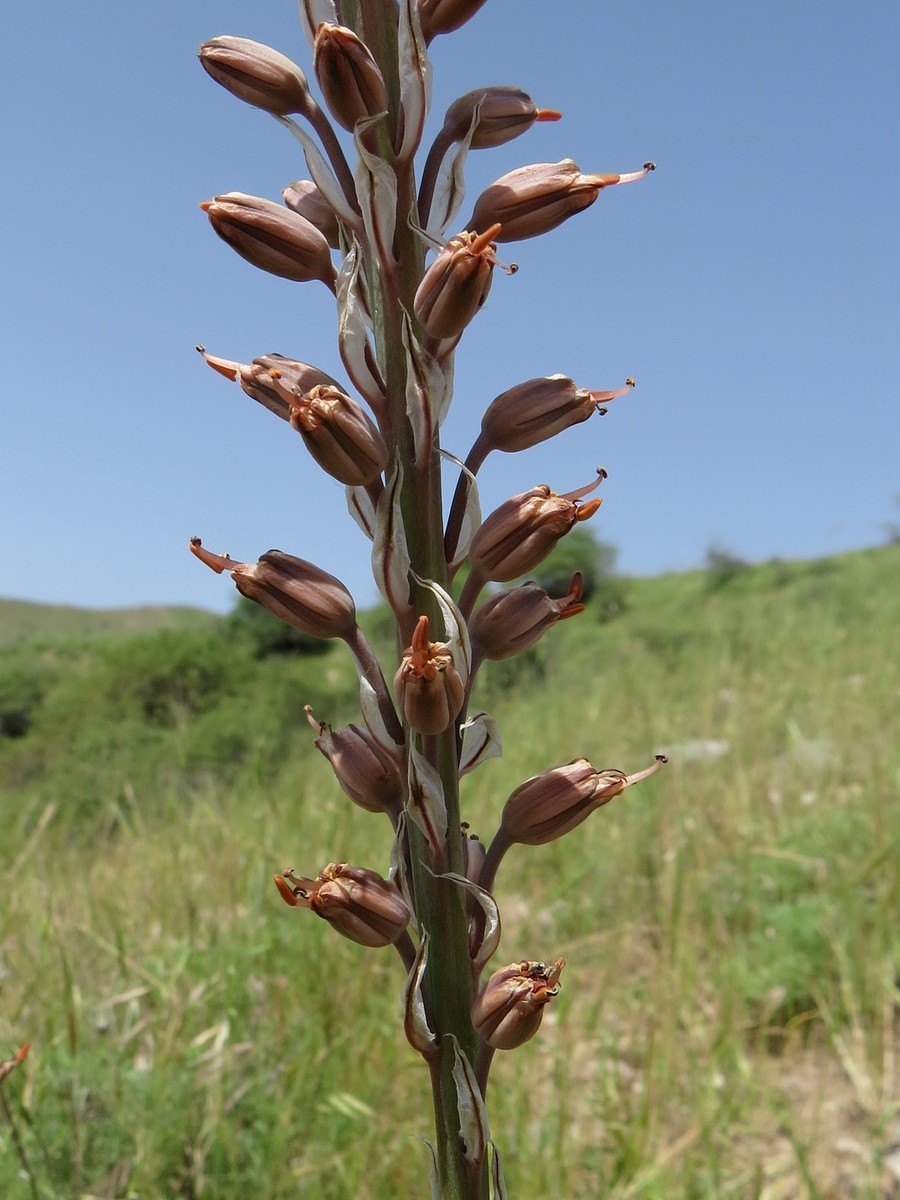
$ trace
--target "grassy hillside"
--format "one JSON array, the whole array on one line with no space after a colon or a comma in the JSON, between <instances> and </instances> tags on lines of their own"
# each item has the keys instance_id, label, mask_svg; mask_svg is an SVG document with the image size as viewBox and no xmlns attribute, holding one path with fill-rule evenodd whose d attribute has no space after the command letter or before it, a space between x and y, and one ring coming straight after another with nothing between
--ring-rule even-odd
<instances>
[{"instance_id":1,"label":"grassy hillside","mask_svg":"<svg viewBox=\"0 0 900 1200\"><path fill-rule=\"evenodd\" d=\"M63 638L105 637L115 635L131 635L172 628L204 627L220 619L215 614L184 606L146 606L116 609L94 609L61 605L44 604L14 599L0 599L0 648L24 640L49 640Z\"/></svg>"},{"instance_id":2,"label":"grassy hillside","mask_svg":"<svg viewBox=\"0 0 900 1200\"><path fill-rule=\"evenodd\" d=\"M584 753L599 767L639 768L664 748L672 759L665 771L600 811L566 840L510 851L496 884L505 929L498 960L567 957L562 992L536 1040L498 1060L492 1082L492 1120L512 1195L657 1200L885 1200L891 1193L891 1148L900 1143L898 1080L900 675L894 646L900 621L900 547L821 560L629 581L622 615L604 622L591 610L551 631L534 652L485 673L479 699L501 723L505 753L464 780L463 806L473 829L489 839L506 795L526 776ZM3 1088L40 1197L150 1197L395 1200L423 1196L426 1076L398 1029L399 962L392 951L366 951L277 900L270 874L292 864L305 873L342 858L386 870L388 824L347 802L311 741L301 705L337 724L352 718L356 678L341 645L319 658L254 657L252 644L212 627L7 648L0 657L0 712L20 712L19 726L0 739L0 866L6 903L0 909L0 1060L28 1039L33 1051ZM31 1194L0 1108L0 1196Z\"/></svg>"}]
</instances>

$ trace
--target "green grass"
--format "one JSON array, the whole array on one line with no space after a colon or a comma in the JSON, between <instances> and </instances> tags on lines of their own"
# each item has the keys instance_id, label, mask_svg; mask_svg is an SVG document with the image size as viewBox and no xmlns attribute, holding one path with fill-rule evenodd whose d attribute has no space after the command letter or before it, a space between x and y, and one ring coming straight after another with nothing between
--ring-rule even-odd
<instances>
[{"instance_id":1,"label":"green grass","mask_svg":"<svg viewBox=\"0 0 900 1200\"><path fill-rule=\"evenodd\" d=\"M898 668L893 648L900 616L900 549L890 547L818 562L763 564L719 581L702 572L629 582L624 615L602 623L590 610L552 631L533 653L485 672L480 700L501 723L505 754L465 779L463 801L472 828L489 838L506 795L526 776L584 753L597 765L636 769L666 748L671 765L550 846L510 850L496 884L505 929L498 960L567 957L562 992L534 1042L496 1058L489 1101L511 1194L651 1200L887 1196L880 1158L897 1139L898 869ZM400 964L392 951L366 951L279 902L269 876L290 863L312 873L331 859L386 869L387 825L344 799L302 720L303 702L334 723L353 718L354 673L339 645L322 658L255 658L246 644L207 630L18 646L0 654L0 694L27 700L28 728L0 740L3 905L0 911L0 1059L29 1039L33 1052L4 1086L42 1200L87 1196L395 1200L425 1195L428 1079L398 1027ZM0 1115L0 1196L31 1195Z\"/></svg>"}]
</instances>

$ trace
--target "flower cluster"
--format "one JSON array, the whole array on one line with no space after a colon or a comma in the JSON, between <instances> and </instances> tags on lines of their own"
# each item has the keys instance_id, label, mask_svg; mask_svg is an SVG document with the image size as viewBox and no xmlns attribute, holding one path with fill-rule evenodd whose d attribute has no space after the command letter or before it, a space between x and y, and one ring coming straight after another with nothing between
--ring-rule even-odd
<instances>
[{"instance_id":1,"label":"flower cluster","mask_svg":"<svg viewBox=\"0 0 900 1200\"><path fill-rule=\"evenodd\" d=\"M404 1029L436 1080L437 1174L448 1194L478 1198L503 1193L499 1157L492 1152L484 1098L493 1051L517 1047L537 1033L546 1005L557 995L563 963L521 960L484 977L501 938L495 885L502 858L512 845L540 845L564 835L665 761L628 774L579 759L529 778L509 795L487 847L469 834L460 809L459 779L501 750L495 722L469 705L482 663L509 658L533 646L554 625L583 611L581 577L576 573L565 596L555 599L533 582L520 583L574 526L597 513L602 470L587 485L557 492L546 484L533 485L481 519L476 476L492 450L515 454L588 419L635 385L595 391L561 373L514 384L488 404L444 519L440 481L441 429L452 398L453 361L458 345L488 297L498 265L498 245L541 236L594 205L604 189L643 178L654 164L629 173L584 173L571 159L526 165L499 178L479 195L462 229L458 221L466 156L519 138L537 122L560 118L514 86L481 87L452 103L430 148L419 155L430 99L429 45L469 21L485 0L300 0L300 14L321 106L303 70L281 52L242 37L217 37L201 46L200 62L213 79L236 97L273 116L302 144L310 178L288 182L279 201L230 190L200 205L218 236L255 267L288 280L323 283L337 303L336 337L345 381L303 360L269 353L242 364L201 350L207 364L296 432L315 464L345 486L349 511L371 541L374 577L397 622L397 658L381 664L359 628L353 599L342 583L316 565L276 549L247 564L210 552L195 537L190 550L217 573L230 572L238 590L308 636L344 640L359 672L361 721L335 731L305 712L340 788L361 810L388 815L395 843L387 878L368 868L331 863L312 878L285 869L274 881L288 906L309 910L364 947L396 946L406 970ZM448 1079L456 1090L457 1105L447 1105ZM452 589L461 567L466 583Z\"/></svg>"}]
</instances>

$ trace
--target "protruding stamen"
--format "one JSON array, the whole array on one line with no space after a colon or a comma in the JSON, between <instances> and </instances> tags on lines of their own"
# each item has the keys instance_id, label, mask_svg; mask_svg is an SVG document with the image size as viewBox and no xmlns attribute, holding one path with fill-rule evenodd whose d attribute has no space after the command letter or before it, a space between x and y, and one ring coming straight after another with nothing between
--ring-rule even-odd
<instances>
[{"instance_id":1,"label":"protruding stamen","mask_svg":"<svg viewBox=\"0 0 900 1200\"><path fill-rule=\"evenodd\" d=\"M228 555L218 555L203 548L200 537L192 537L190 541L190 550L192 554L218 574L233 570L237 567L246 565L231 559Z\"/></svg>"},{"instance_id":2,"label":"protruding stamen","mask_svg":"<svg viewBox=\"0 0 900 1200\"><path fill-rule=\"evenodd\" d=\"M563 115L561 111L549 109L538 109L534 117L534 121L552 122L560 120Z\"/></svg>"},{"instance_id":3,"label":"protruding stamen","mask_svg":"<svg viewBox=\"0 0 900 1200\"><path fill-rule=\"evenodd\" d=\"M564 494L561 494L564 499L571 501L575 501L595 490L608 477L608 473L604 467L597 467L597 478L589 484Z\"/></svg>"},{"instance_id":4,"label":"protruding stamen","mask_svg":"<svg viewBox=\"0 0 900 1200\"><path fill-rule=\"evenodd\" d=\"M309 724L316 732L320 736L324 734L328 731L328 727L327 723L318 721L314 718L311 706L307 704L303 710Z\"/></svg>"},{"instance_id":5,"label":"protruding stamen","mask_svg":"<svg viewBox=\"0 0 900 1200\"><path fill-rule=\"evenodd\" d=\"M644 177L649 173L656 169L656 164L651 161L646 162L641 170L625 174L620 175L617 181L620 184L635 181Z\"/></svg>"},{"instance_id":6,"label":"protruding stamen","mask_svg":"<svg viewBox=\"0 0 900 1200\"><path fill-rule=\"evenodd\" d=\"M663 754L655 755L655 762L650 766L640 771L625 777L625 785L630 786L652 775L668 762L667 756Z\"/></svg>"},{"instance_id":7,"label":"protruding stamen","mask_svg":"<svg viewBox=\"0 0 900 1200\"><path fill-rule=\"evenodd\" d=\"M196 349L204 358L207 364L216 371L232 381L237 381L242 364L213 356L207 353L205 347L197 344Z\"/></svg>"},{"instance_id":8,"label":"protruding stamen","mask_svg":"<svg viewBox=\"0 0 900 1200\"><path fill-rule=\"evenodd\" d=\"M605 405L617 398L627 393L636 386L634 379L630 377L625 380L625 385L619 389L602 391L590 391L591 396L597 405ZM605 408L599 411L605 412Z\"/></svg>"}]
</instances>

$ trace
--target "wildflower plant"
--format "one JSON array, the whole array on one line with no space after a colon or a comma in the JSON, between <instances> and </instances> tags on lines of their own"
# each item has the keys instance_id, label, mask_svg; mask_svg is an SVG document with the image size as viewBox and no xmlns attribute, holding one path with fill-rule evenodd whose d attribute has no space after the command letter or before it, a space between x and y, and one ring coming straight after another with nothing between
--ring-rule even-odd
<instances>
[{"instance_id":1,"label":"wildflower plant","mask_svg":"<svg viewBox=\"0 0 900 1200\"><path fill-rule=\"evenodd\" d=\"M451 400L456 347L488 296L495 270L514 272L498 258L498 245L543 235L594 204L603 189L641 178L654 164L628 174L585 174L569 159L514 169L483 191L460 229L466 154L504 144L560 114L540 108L516 86L481 87L452 103L430 148L421 145L430 99L429 43L468 22L485 0L300 0L300 14L324 108L317 102L299 65L267 46L239 37L217 37L201 46L200 61L214 80L240 99L272 115L301 143L310 178L289 183L280 202L231 191L201 205L216 233L255 267L297 282L324 284L337 304L337 340L346 383L305 362L268 353L244 364L201 351L208 363L301 437L316 464L345 485L349 512L371 541L373 576L397 623L397 659L381 664L358 626L354 599L340 581L300 557L272 549L250 564L212 553L195 538L190 549L214 571L230 573L239 591L308 636L346 641L360 676L360 722L335 731L305 712L339 785L357 807L390 820L395 839L384 875L369 867L330 862L313 877L285 868L274 879L283 900L327 920L337 932L368 948L395 947L402 963L403 1032L430 1072L435 1122L431 1194L444 1200L477 1200L506 1196L501 1160L489 1127L485 1096L494 1052L517 1048L533 1036L560 985L563 957L551 963L524 958L496 967L502 927L495 888L505 852L512 844L539 845L565 835L628 787L655 771L662 758L630 775L579 759L527 779L508 796L488 845L469 835L460 804L460 779L501 751L496 723L473 705L475 680L484 661L505 659L532 647L555 623L582 612L580 576L560 598L522 579L540 563L568 531L597 512L602 476L561 495L541 483L511 498L482 520L476 475L492 451L523 451L588 418L629 388L589 391L562 374L518 383L491 402L464 462L442 449L441 428ZM440 474L446 459L459 474L445 513ZM454 589L454 579L465 565L465 584Z\"/></svg>"}]
</instances>

